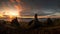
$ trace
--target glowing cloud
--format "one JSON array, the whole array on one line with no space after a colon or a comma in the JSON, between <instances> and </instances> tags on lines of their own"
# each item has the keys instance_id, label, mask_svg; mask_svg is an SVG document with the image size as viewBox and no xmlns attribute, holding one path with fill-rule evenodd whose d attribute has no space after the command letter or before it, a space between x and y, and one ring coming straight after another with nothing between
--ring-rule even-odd
<instances>
[{"instance_id":1,"label":"glowing cloud","mask_svg":"<svg viewBox=\"0 0 60 34\"><path fill-rule=\"evenodd\" d=\"M21 16L20 13L22 10L22 6L20 5L20 1L22 0L15 0L17 1L13 0L11 0L7 2L2 2L2 7L3 9L1 14L0 15L0 16L5 15L12 17L13 16L17 16L15 17ZM7 4L7 5L6 6L6 4Z\"/></svg>"}]
</instances>

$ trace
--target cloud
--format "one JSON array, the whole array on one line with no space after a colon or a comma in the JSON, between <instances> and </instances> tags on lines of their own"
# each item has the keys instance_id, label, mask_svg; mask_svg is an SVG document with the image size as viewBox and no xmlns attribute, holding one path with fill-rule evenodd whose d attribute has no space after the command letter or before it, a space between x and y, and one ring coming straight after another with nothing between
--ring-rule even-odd
<instances>
[{"instance_id":1,"label":"cloud","mask_svg":"<svg viewBox=\"0 0 60 34\"><path fill-rule=\"evenodd\" d=\"M60 13L55 13L51 15L57 16L60 16Z\"/></svg>"},{"instance_id":2,"label":"cloud","mask_svg":"<svg viewBox=\"0 0 60 34\"><path fill-rule=\"evenodd\" d=\"M25 10L27 11L22 11L22 13L20 14L24 15L28 15L32 16L36 13L40 16L50 15L56 13L60 11L55 12L57 11L54 10L52 9L46 10L48 9L43 10L43 9L38 10L40 9L36 9L32 10L27 10L29 11Z\"/></svg>"}]
</instances>

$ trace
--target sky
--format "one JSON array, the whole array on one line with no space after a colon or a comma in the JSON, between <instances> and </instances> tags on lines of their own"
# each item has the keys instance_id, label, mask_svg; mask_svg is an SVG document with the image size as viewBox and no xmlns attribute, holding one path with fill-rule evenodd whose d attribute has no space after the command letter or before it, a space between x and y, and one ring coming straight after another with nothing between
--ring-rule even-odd
<instances>
[{"instance_id":1,"label":"sky","mask_svg":"<svg viewBox=\"0 0 60 34\"><path fill-rule=\"evenodd\" d=\"M59 13L60 15L60 0L20 0L20 5L21 5L23 9L24 9L26 10L22 10L20 14L23 15L27 15L32 16L36 13L40 16L53 15L59 15L60 17ZM9 0L0 0L0 6L2 1L3 2L4 1L4 2L8 2ZM15 4L17 4L16 2ZM15 1L16 0L14 0L14 1ZM1 9L1 8L0 7L0 9Z\"/></svg>"},{"instance_id":2,"label":"sky","mask_svg":"<svg viewBox=\"0 0 60 34\"><path fill-rule=\"evenodd\" d=\"M28 13L28 14L33 15L36 13L41 16L44 15L59 15L60 11L60 0L22 0L27 3L27 7L28 5L31 6L31 9ZM27 14L27 13L26 12L26 14Z\"/></svg>"}]
</instances>

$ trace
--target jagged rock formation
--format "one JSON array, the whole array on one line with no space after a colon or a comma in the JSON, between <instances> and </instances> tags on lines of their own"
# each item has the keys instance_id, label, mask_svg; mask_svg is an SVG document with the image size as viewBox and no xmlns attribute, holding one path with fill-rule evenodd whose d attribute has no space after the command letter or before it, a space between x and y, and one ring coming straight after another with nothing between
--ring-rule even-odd
<instances>
[{"instance_id":1,"label":"jagged rock formation","mask_svg":"<svg viewBox=\"0 0 60 34\"><path fill-rule=\"evenodd\" d=\"M49 18L47 20L47 25L53 25L53 21Z\"/></svg>"},{"instance_id":2,"label":"jagged rock formation","mask_svg":"<svg viewBox=\"0 0 60 34\"><path fill-rule=\"evenodd\" d=\"M35 16L34 20L31 20L28 25L29 25L29 26L33 24L33 26L29 28L35 29L41 26L42 26L41 22L38 20L37 15L36 13L35 15L34 18Z\"/></svg>"},{"instance_id":3,"label":"jagged rock formation","mask_svg":"<svg viewBox=\"0 0 60 34\"><path fill-rule=\"evenodd\" d=\"M20 27L20 25L17 19L17 17L14 19L13 19L11 23L13 26Z\"/></svg>"}]
</instances>

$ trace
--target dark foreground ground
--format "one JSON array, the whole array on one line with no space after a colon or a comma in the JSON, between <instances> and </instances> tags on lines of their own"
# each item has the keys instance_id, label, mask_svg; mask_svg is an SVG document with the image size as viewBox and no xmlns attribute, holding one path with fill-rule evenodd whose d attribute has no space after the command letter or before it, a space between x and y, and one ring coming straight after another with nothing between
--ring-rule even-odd
<instances>
[{"instance_id":1,"label":"dark foreground ground","mask_svg":"<svg viewBox=\"0 0 60 34\"><path fill-rule=\"evenodd\" d=\"M0 34L60 34L60 19L56 19L51 22L51 20L50 19L47 19L47 21L44 22L39 22L40 24L39 28L37 25L35 25L35 27L34 27L34 24L37 24L38 23L38 21L34 21L34 20L30 21L29 23L26 22L18 22L17 19L13 19L12 22L8 22L3 20L0 20ZM30 23L31 25L28 25ZM31 23L33 23L33 24L31 24ZM33 21L33 22L32 22Z\"/></svg>"},{"instance_id":2,"label":"dark foreground ground","mask_svg":"<svg viewBox=\"0 0 60 34\"><path fill-rule=\"evenodd\" d=\"M30 28L27 29L14 27L12 26L6 26L8 25L4 26L3 28L3 25L0 29L0 34L60 34L60 26L56 26L44 27L40 27L36 29L28 29Z\"/></svg>"}]
</instances>

